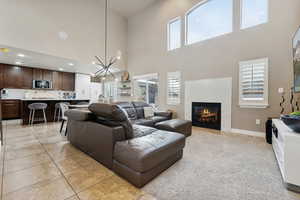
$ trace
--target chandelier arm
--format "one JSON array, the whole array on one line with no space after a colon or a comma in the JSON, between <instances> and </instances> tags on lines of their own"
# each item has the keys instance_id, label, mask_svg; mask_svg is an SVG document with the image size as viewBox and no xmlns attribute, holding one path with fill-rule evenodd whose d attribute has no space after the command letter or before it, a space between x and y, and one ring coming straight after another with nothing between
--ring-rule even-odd
<instances>
[{"instance_id":1,"label":"chandelier arm","mask_svg":"<svg viewBox=\"0 0 300 200\"><path fill-rule=\"evenodd\" d=\"M105 69L103 68L99 70L95 73L96 75L103 72Z\"/></svg>"},{"instance_id":2,"label":"chandelier arm","mask_svg":"<svg viewBox=\"0 0 300 200\"><path fill-rule=\"evenodd\" d=\"M108 71L111 76L115 79L115 76L112 72Z\"/></svg>"},{"instance_id":3,"label":"chandelier arm","mask_svg":"<svg viewBox=\"0 0 300 200\"><path fill-rule=\"evenodd\" d=\"M102 66L105 66L100 57L99 56L95 56L98 61L99 61Z\"/></svg>"}]
</instances>

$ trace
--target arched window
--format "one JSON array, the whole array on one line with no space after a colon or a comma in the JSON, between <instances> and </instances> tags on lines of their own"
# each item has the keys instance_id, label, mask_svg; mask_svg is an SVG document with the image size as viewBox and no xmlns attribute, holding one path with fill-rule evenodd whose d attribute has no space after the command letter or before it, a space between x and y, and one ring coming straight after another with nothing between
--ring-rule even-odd
<instances>
[{"instance_id":1,"label":"arched window","mask_svg":"<svg viewBox=\"0 0 300 200\"><path fill-rule=\"evenodd\" d=\"M186 44L188 45L222 35L227 33L231 33L233 28L233 0L204 0L188 11L186 15Z\"/></svg>"}]
</instances>

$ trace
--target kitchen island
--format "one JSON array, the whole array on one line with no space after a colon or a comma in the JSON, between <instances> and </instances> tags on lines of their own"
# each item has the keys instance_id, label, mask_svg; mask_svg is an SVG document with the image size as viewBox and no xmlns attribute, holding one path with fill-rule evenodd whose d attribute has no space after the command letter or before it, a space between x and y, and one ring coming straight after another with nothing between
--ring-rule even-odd
<instances>
[{"instance_id":1,"label":"kitchen island","mask_svg":"<svg viewBox=\"0 0 300 200\"><path fill-rule=\"evenodd\" d=\"M46 114L47 122L54 122L54 118L55 108L56 103L65 102L67 102L73 105L77 104L81 102L89 102L89 100L87 99L21 99L21 118L23 122L23 125L28 125L29 123L29 115L30 111L28 107L29 104L34 103L45 103L48 105L46 110ZM36 110L34 123L43 123L43 115L42 111L37 111Z\"/></svg>"}]
</instances>

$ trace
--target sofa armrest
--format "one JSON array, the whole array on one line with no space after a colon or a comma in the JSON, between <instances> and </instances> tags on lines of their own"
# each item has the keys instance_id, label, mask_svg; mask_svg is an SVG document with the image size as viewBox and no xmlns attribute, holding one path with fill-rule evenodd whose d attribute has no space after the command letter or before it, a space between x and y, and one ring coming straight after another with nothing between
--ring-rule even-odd
<instances>
[{"instance_id":1,"label":"sofa armrest","mask_svg":"<svg viewBox=\"0 0 300 200\"><path fill-rule=\"evenodd\" d=\"M167 117L168 119L172 119L173 113L169 111L157 111L153 113L155 114L153 115L158 116Z\"/></svg>"},{"instance_id":2,"label":"sofa armrest","mask_svg":"<svg viewBox=\"0 0 300 200\"><path fill-rule=\"evenodd\" d=\"M72 110L68 110L65 112L65 116L69 117L68 118L68 119L76 121L87 121L93 119L93 113L88 110L78 110L74 109Z\"/></svg>"}]
</instances>

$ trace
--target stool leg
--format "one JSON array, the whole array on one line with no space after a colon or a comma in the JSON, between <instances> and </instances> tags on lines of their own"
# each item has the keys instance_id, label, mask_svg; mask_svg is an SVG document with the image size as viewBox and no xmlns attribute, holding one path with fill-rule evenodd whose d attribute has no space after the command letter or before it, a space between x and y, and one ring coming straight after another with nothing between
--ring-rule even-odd
<instances>
[{"instance_id":1,"label":"stool leg","mask_svg":"<svg viewBox=\"0 0 300 200\"><path fill-rule=\"evenodd\" d=\"M31 121L31 125L33 125L35 113L35 111L34 109L32 114Z\"/></svg>"},{"instance_id":2,"label":"stool leg","mask_svg":"<svg viewBox=\"0 0 300 200\"><path fill-rule=\"evenodd\" d=\"M60 134L62 132L65 120L62 120L61 128L60 129Z\"/></svg>"},{"instance_id":3,"label":"stool leg","mask_svg":"<svg viewBox=\"0 0 300 200\"><path fill-rule=\"evenodd\" d=\"M31 125L31 121L32 111L30 108L29 119L29 125Z\"/></svg>"},{"instance_id":4,"label":"stool leg","mask_svg":"<svg viewBox=\"0 0 300 200\"><path fill-rule=\"evenodd\" d=\"M45 113L45 109L43 109L44 122L47 123L46 114Z\"/></svg>"},{"instance_id":5,"label":"stool leg","mask_svg":"<svg viewBox=\"0 0 300 200\"><path fill-rule=\"evenodd\" d=\"M55 108L54 117L54 121L55 123L56 116L57 108Z\"/></svg>"},{"instance_id":6,"label":"stool leg","mask_svg":"<svg viewBox=\"0 0 300 200\"><path fill-rule=\"evenodd\" d=\"M56 121L60 121L61 115L61 109L59 109L58 112L58 120Z\"/></svg>"}]
</instances>

